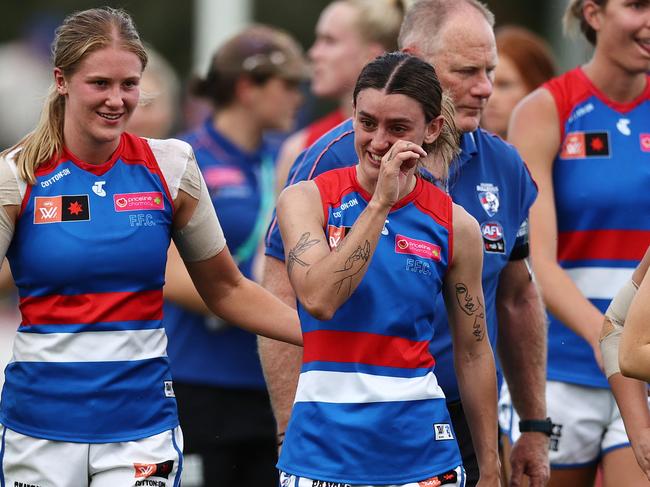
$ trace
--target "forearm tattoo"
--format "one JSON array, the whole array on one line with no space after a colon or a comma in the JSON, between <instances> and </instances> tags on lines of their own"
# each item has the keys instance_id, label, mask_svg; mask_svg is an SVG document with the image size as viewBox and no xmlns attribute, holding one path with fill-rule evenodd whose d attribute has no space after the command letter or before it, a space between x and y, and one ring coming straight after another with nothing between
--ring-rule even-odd
<instances>
[{"instance_id":1,"label":"forearm tattoo","mask_svg":"<svg viewBox=\"0 0 650 487\"><path fill-rule=\"evenodd\" d=\"M455 288L458 305L465 314L474 318L473 325L473 334L477 341L483 341L485 334L485 314L484 307L479 297L471 295L467 287L464 283L456 283Z\"/></svg>"},{"instance_id":2,"label":"forearm tattoo","mask_svg":"<svg viewBox=\"0 0 650 487\"><path fill-rule=\"evenodd\" d=\"M307 267L309 264L298 257L320 241L316 239L309 240L310 236L310 232L305 232L307 233L303 233L295 247L289 251L287 259L287 271L288 275L291 275L293 268L296 263L303 267Z\"/></svg>"},{"instance_id":3,"label":"forearm tattoo","mask_svg":"<svg viewBox=\"0 0 650 487\"><path fill-rule=\"evenodd\" d=\"M347 296L350 296L352 292L352 281L354 276L360 272L367 263L371 254L370 243L367 239L363 244L358 247L346 260L342 269L335 271L337 273L344 273L344 276L340 280L335 282L337 289L337 294L340 293L343 288L347 289Z\"/></svg>"}]
</instances>

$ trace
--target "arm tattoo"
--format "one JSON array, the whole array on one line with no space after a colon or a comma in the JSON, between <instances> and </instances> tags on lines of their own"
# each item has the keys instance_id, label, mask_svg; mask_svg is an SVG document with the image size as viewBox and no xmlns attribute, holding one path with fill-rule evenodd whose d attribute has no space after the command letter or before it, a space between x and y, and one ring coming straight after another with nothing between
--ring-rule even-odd
<instances>
[{"instance_id":1,"label":"arm tattoo","mask_svg":"<svg viewBox=\"0 0 650 487\"><path fill-rule=\"evenodd\" d=\"M294 264L297 263L304 267L308 266L309 264L297 257L318 243L320 241L316 239L309 240L310 235L309 231L305 233L303 233L295 247L289 251L288 255L287 266L287 271L290 276L293 269Z\"/></svg>"},{"instance_id":2,"label":"arm tattoo","mask_svg":"<svg viewBox=\"0 0 650 487\"><path fill-rule=\"evenodd\" d=\"M339 273L343 272L346 273L345 277L336 282L337 288L337 294L340 293L342 287L346 284L347 290L347 295L350 296L352 292L352 280L355 275L360 272L369 260L371 255L370 243L367 239L363 244L356 249L348 258L344 264L343 268L334 272Z\"/></svg>"},{"instance_id":3,"label":"arm tattoo","mask_svg":"<svg viewBox=\"0 0 650 487\"><path fill-rule=\"evenodd\" d=\"M485 316L484 308L479 297L471 295L467 287L464 283L456 283L455 288L457 301L460 308L467 316L474 316L473 329L473 334L477 341L483 341L485 334L485 328L484 324Z\"/></svg>"}]
</instances>

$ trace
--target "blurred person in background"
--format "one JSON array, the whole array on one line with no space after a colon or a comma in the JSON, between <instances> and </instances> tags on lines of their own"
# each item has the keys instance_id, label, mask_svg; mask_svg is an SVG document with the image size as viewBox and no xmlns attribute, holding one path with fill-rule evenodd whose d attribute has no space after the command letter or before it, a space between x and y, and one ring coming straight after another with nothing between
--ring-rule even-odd
<instances>
[{"instance_id":1,"label":"blurred person in background","mask_svg":"<svg viewBox=\"0 0 650 487\"><path fill-rule=\"evenodd\" d=\"M180 82L173 68L163 56L148 45L146 49L149 61L141 79L140 85L142 94L140 103L128 123L127 130L141 137L154 138L165 138L169 136L177 125L180 106Z\"/></svg>"},{"instance_id":2,"label":"blurred person in background","mask_svg":"<svg viewBox=\"0 0 650 487\"><path fill-rule=\"evenodd\" d=\"M607 380L599 365L601 358L598 342L606 309L617 292L629 278L650 244L650 138L648 127L650 116L650 1L608 0L571 0L565 13L565 27L578 27L595 49L588 62L546 83L522 101L514 110L508 133L509 139L520 151L539 187L539 196L531 211L531 250L532 262L550 316L547 395L548 413L554 422L550 455L552 470L550 486L587 486L592 485L598 462L602 463L604 487L648 485L648 481L636 462L630 444L634 447L640 430L626 429L611 391L625 387L627 379L616 372ZM516 422L510 436L517 438Z\"/></svg>"},{"instance_id":3,"label":"blurred person in background","mask_svg":"<svg viewBox=\"0 0 650 487\"><path fill-rule=\"evenodd\" d=\"M209 99L214 107L214 115L197 128L181 136L193 147L215 208L222 216L220 220L231 252L243 274L252 278L255 258L274 202L274 173L277 148L266 143L264 133L268 130L290 131L303 98L298 85L308 76L306 60L299 45L285 32L263 25L253 25L228 40L214 53L207 76L194 80L193 94ZM183 480L184 486L248 486L277 485L275 425L256 348L255 336L237 329L209 312L192 285L177 253L171 248L165 286L166 303L164 324L170 339L168 349L185 440L186 457Z\"/></svg>"},{"instance_id":4,"label":"blurred person in background","mask_svg":"<svg viewBox=\"0 0 650 487\"><path fill-rule=\"evenodd\" d=\"M544 40L532 32L522 27L511 25L496 28L495 35L498 57L498 63L495 70L493 91L485 107L481 120L481 127L506 139L509 120L513 109L519 101L543 83L556 75L556 69L551 50Z\"/></svg>"},{"instance_id":5,"label":"blurred person in background","mask_svg":"<svg viewBox=\"0 0 650 487\"><path fill-rule=\"evenodd\" d=\"M397 38L405 7L412 0L336 0L328 5L320 15L316 28L316 39L308 53L312 66L311 92L318 97L337 101L340 105L336 110L291 135L282 146L278 160L277 179L277 194L283 189L291 166L300 153L326 132L351 116L352 112L351 102L353 89L358 75L365 64L384 52L396 50L397 46Z\"/></svg>"},{"instance_id":6,"label":"blurred person in background","mask_svg":"<svg viewBox=\"0 0 650 487\"><path fill-rule=\"evenodd\" d=\"M42 12L29 16L23 28L21 37L0 45L0 148L6 148L16 143L35 126L38 121L43 101L51 81L51 65L50 61L51 45L54 38L54 32L63 17L53 13Z\"/></svg>"}]
</instances>

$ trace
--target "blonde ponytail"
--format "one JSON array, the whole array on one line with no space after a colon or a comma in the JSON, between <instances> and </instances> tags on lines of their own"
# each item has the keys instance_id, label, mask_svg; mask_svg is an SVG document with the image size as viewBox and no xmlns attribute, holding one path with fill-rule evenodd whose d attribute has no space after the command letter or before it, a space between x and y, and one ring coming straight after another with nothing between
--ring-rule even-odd
<instances>
[{"instance_id":1,"label":"blonde ponytail","mask_svg":"<svg viewBox=\"0 0 650 487\"><path fill-rule=\"evenodd\" d=\"M0 156L4 156L19 147L20 150L15 157L16 167L21 178L30 184L35 183L35 173L38 166L63 150L63 123L65 107L65 100L56 90L53 84L49 90L47 98L42 110L37 127L13 147L2 152Z\"/></svg>"},{"instance_id":2,"label":"blonde ponytail","mask_svg":"<svg viewBox=\"0 0 650 487\"><path fill-rule=\"evenodd\" d=\"M443 118L443 125L440 133L437 139L431 144L427 144L423 147L430 156L426 158L423 165L428 171L437 176L444 181L448 180L450 164L460 152L459 142L460 136L455 123L455 109L453 101L447 92L443 92L442 96L440 113Z\"/></svg>"}]
</instances>

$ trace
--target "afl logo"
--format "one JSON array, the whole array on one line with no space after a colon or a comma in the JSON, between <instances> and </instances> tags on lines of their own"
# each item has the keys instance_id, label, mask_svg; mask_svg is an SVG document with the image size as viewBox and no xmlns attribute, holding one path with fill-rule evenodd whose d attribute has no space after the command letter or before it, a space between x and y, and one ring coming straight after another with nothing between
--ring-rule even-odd
<instances>
[{"instance_id":1,"label":"afl logo","mask_svg":"<svg viewBox=\"0 0 650 487\"><path fill-rule=\"evenodd\" d=\"M409 243L404 239L399 239L397 242L398 249L405 250L409 247Z\"/></svg>"},{"instance_id":2,"label":"afl logo","mask_svg":"<svg viewBox=\"0 0 650 487\"><path fill-rule=\"evenodd\" d=\"M481 229L484 238L490 241L494 242L499 241L503 239L503 229L501 225L497 222L486 222L482 224Z\"/></svg>"},{"instance_id":3,"label":"afl logo","mask_svg":"<svg viewBox=\"0 0 650 487\"><path fill-rule=\"evenodd\" d=\"M127 206L128 202L126 198L122 197L115 200L115 203L118 207L123 208Z\"/></svg>"}]
</instances>

